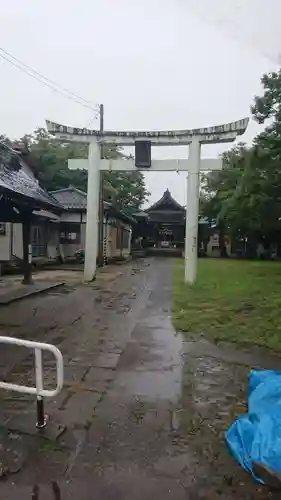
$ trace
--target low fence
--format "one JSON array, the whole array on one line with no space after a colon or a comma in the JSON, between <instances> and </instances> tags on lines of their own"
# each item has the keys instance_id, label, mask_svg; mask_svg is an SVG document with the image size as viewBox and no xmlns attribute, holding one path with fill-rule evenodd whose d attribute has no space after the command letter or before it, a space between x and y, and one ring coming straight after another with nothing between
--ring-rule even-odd
<instances>
[{"instance_id":1,"label":"low fence","mask_svg":"<svg viewBox=\"0 0 281 500\"><path fill-rule=\"evenodd\" d=\"M0 381L0 389L18 392L27 394L36 395L37 403L37 415L36 428L41 429L47 425L47 417L44 412L44 397L51 398L57 396L63 388L63 357L60 351L54 345L31 341L10 337L0 336L0 343L19 346L33 349L35 360L35 387L31 387L2 381ZM44 389L44 384L42 356L42 351L47 351L52 353L56 361L56 388L52 390Z\"/></svg>"}]
</instances>

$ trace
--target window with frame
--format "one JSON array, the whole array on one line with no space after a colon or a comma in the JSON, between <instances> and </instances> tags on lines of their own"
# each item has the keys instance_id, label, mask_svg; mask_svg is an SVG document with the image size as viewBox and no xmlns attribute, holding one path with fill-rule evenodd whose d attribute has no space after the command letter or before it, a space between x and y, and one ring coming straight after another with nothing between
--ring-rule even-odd
<instances>
[{"instance_id":1,"label":"window with frame","mask_svg":"<svg viewBox=\"0 0 281 500\"><path fill-rule=\"evenodd\" d=\"M46 256L47 252L47 236L46 227L43 225L32 225L31 230L32 255L34 257L42 257Z\"/></svg>"},{"instance_id":2,"label":"window with frame","mask_svg":"<svg viewBox=\"0 0 281 500\"><path fill-rule=\"evenodd\" d=\"M81 240L81 225L78 223L65 223L60 225L60 243L79 244L80 244Z\"/></svg>"}]
</instances>

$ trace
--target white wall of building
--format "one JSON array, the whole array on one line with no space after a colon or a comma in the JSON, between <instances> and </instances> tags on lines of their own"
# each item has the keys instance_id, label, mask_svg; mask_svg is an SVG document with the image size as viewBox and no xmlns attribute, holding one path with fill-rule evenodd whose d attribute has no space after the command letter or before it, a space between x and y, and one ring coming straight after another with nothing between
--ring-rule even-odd
<instances>
[{"instance_id":1,"label":"white wall of building","mask_svg":"<svg viewBox=\"0 0 281 500\"><path fill-rule=\"evenodd\" d=\"M23 250L22 229L22 224L20 223L11 223L12 229L12 242L11 255L11 259L14 257L22 259L23 257Z\"/></svg>"},{"instance_id":2,"label":"white wall of building","mask_svg":"<svg viewBox=\"0 0 281 500\"><path fill-rule=\"evenodd\" d=\"M75 252L80 249L85 249L86 227L86 213L82 213L68 212L64 212L60 218L60 222L50 222L38 221L34 226L40 226L45 224L47 244L46 245L46 253L45 257L51 260L55 259L61 255L66 258L74 256ZM117 231L116 221L110 221L112 224L104 224L104 238L107 238L107 257L111 258L123 256L126 257L131 253L131 231L129 226L120 226ZM22 223L6 223L6 234L0 236L0 262L9 262L13 260L23 258ZM79 224L80 238L77 242L68 241L60 243L61 239L61 232L68 223Z\"/></svg>"},{"instance_id":3,"label":"white wall of building","mask_svg":"<svg viewBox=\"0 0 281 500\"><path fill-rule=\"evenodd\" d=\"M6 222L5 227L5 234L1 234L0 237L0 261L2 262L6 262L10 260L11 252L11 224Z\"/></svg>"},{"instance_id":4,"label":"white wall of building","mask_svg":"<svg viewBox=\"0 0 281 500\"><path fill-rule=\"evenodd\" d=\"M47 240L47 255L48 259L56 259L59 255L59 224L57 223L51 223L48 225Z\"/></svg>"},{"instance_id":5,"label":"white wall of building","mask_svg":"<svg viewBox=\"0 0 281 500\"><path fill-rule=\"evenodd\" d=\"M17 259L23 259L22 223L6 223L6 235L0 235L0 262L8 262ZM59 253L59 224L55 223L49 223L47 229L47 240L46 257L50 259L54 259L58 257Z\"/></svg>"},{"instance_id":6,"label":"white wall of building","mask_svg":"<svg viewBox=\"0 0 281 500\"><path fill-rule=\"evenodd\" d=\"M81 213L69 212L65 212L61 214L60 218L60 222L79 223L81 223ZM86 222L86 218L82 217L82 222ZM84 214L83 215L84 217Z\"/></svg>"},{"instance_id":7,"label":"white wall of building","mask_svg":"<svg viewBox=\"0 0 281 500\"><path fill-rule=\"evenodd\" d=\"M130 255L131 251L131 230L128 228L123 228L124 235L123 238L123 245L124 243L123 250L123 255L124 257L128 257Z\"/></svg>"}]
</instances>

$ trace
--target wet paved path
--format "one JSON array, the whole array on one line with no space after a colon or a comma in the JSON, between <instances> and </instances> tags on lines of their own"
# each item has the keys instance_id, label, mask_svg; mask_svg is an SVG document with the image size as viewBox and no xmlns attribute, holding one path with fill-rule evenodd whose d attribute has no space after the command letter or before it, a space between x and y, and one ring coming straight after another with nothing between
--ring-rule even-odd
<instances>
[{"instance_id":1,"label":"wet paved path","mask_svg":"<svg viewBox=\"0 0 281 500\"><path fill-rule=\"evenodd\" d=\"M33 483L39 483L40 494L35 492L34 500L69 498L114 500L217 499L251 499L280 498L252 483L250 477L243 473L228 454L223 439L224 431L237 415L245 410L247 375L251 366L278 368L281 359L255 349L246 351L223 345L212 345L202 337L191 338L187 341L174 331L171 323L172 265L168 259L150 259L123 267L118 278L102 285L99 290L79 287L63 297L59 296L57 305L49 295L42 313L39 301L36 315L57 323L50 333L41 326L36 338L52 340L63 352L66 364L66 382L64 391L55 402L49 404L50 412L69 426L59 445L54 446L44 442L36 443L38 451L17 474L9 476L8 482L0 484L1 499L30 499ZM30 362L21 362L22 378L30 378ZM13 400L11 406L2 404L9 411L15 406L28 403ZM53 312L52 318L47 314L48 302ZM51 367L47 375L51 383L53 375ZM27 411L35 412L31 402ZM52 494L51 481L56 481ZM30 306L26 301L25 314Z\"/></svg>"},{"instance_id":2,"label":"wet paved path","mask_svg":"<svg viewBox=\"0 0 281 500\"><path fill-rule=\"evenodd\" d=\"M175 473L186 467L187 457L185 449L181 450L181 444L173 442L175 420L174 415L179 403L182 379L181 337L177 336L171 325L171 266L166 260L152 264L148 279L149 297L141 312L124 351L120 356L114 381L95 413L95 423L89 430L87 443L82 452L79 461L73 468L71 472L72 479L77 477L86 480L90 473L96 475L95 482L105 491L109 498L124 499L185 498L186 490ZM175 468L171 477L171 467Z\"/></svg>"}]
</instances>

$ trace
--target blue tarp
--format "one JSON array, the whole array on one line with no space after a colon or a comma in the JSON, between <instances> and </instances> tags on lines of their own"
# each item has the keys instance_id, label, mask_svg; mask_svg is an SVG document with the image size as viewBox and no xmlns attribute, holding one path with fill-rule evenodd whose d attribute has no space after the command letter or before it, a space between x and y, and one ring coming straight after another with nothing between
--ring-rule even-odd
<instances>
[{"instance_id":1,"label":"blue tarp","mask_svg":"<svg viewBox=\"0 0 281 500\"><path fill-rule=\"evenodd\" d=\"M263 371L256 371L252 370L249 376L248 401L248 413L237 419L226 433L226 441L231 452L234 457L244 469L250 473L259 482L263 484L264 482L261 478L257 477L253 471L253 463L259 463L271 470L275 471L281 474L281 372L267 370Z\"/></svg>"}]
</instances>

